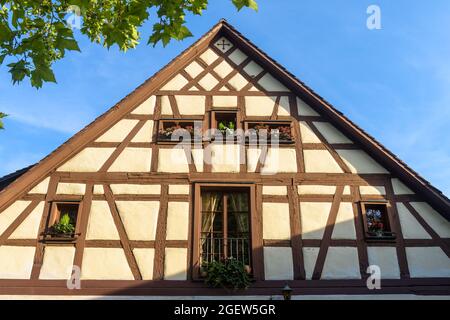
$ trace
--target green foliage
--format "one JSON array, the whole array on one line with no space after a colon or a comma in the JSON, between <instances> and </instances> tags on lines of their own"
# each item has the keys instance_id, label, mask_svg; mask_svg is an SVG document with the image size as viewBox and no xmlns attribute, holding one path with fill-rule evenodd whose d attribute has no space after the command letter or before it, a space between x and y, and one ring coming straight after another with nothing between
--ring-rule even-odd
<instances>
[{"instance_id":1,"label":"green foliage","mask_svg":"<svg viewBox=\"0 0 450 320\"><path fill-rule=\"evenodd\" d=\"M71 221L70 217L68 213L64 213L61 217L58 223L56 223L52 226L51 231L57 234L71 235L75 232L75 228Z\"/></svg>"},{"instance_id":2,"label":"green foliage","mask_svg":"<svg viewBox=\"0 0 450 320\"><path fill-rule=\"evenodd\" d=\"M233 134L234 134L235 127L235 123L231 121L228 122L228 125L225 121L221 121L218 126L218 129L223 133L232 135Z\"/></svg>"},{"instance_id":3,"label":"green foliage","mask_svg":"<svg viewBox=\"0 0 450 320\"><path fill-rule=\"evenodd\" d=\"M219 287L236 290L241 289L247 289L251 282L250 278L247 272L243 263L233 258L229 258L222 262L214 261L208 263L203 267L206 272L206 278L205 282L210 286L215 287Z\"/></svg>"},{"instance_id":4,"label":"green foliage","mask_svg":"<svg viewBox=\"0 0 450 320\"><path fill-rule=\"evenodd\" d=\"M3 129L3 123L1 119L7 116L7 115L1 112L0 113L0 129Z\"/></svg>"},{"instance_id":5,"label":"green foliage","mask_svg":"<svg viewBox=\"0 0 450 320\"><path fill-rule=\"evenodd\" d=\"M150 17L150 11L156 11L152 33L148 40L148 44L155 45L160 42L165 46L173 39L182 40L193 35L185 25L185 18L187 14L200 15L207 8L208 0L99 0L95 1L85 0L43 0L39 1L29 0L16 0L12 1L0 0L0 65L7 61L13 84L18 83L29 77L32 87L41 88L44 82L57 82L52 69L53 63L65 57L66 51L80 51L77 41L71 28L68 18L80 21L80 32L89 38L92 42L100 44L107 48L117 45L120 50L124 51L136 47L142 38L139 30ZM247 7L257 10L256 0L231 0L238 10Z\"/></svg>"}]
</instances>

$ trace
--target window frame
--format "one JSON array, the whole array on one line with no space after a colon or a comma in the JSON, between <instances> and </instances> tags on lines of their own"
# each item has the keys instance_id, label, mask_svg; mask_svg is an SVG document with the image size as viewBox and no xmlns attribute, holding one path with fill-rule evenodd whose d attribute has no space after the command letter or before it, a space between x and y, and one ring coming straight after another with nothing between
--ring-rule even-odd
<instances>
[{"instance_id":1,"label":"window frame","mask_svg":"<svg viewBox=\"0 0 450 320\"><path fill-rule=\"evenodd\" d=\"M382 200L366 200L360 202L360 206L364 231L364 234L366 241L373 242L395 242L396 238L396 234L393 227L394 223L392 216L390 212L390 205L388 201ZM384 222L388 224L388 231L384 231L384 236L374 236L368 229L368 222L366 214L368 206L384 206L383 212L385 216L383 218Z\"/></svg>"},{"instance_id":2,"label":"window frame","mask_svg":"<svg viewBox=\"0 0 450 320\"><path fill-rule=\"evenodd\" d=\"M214 140L215 135L221 131L218 131L218 115L221 114L234 114L235 116L235 130L243 129L242 128L242 124L240 120L239 122L239 111L234 109L226 108L228 109L215 109L211 110L211 112L210 117L211 117L210 121L211 139ZM234 140L238 140L238 136L235 134L233 138ZM226 140L226 137L223 137L223 140Z\"/></svg>"},{"instance_id":3,"label":"window frame","mask_svg":"<svg viewBox=\"0 0 450 320\"><path fill-rule=\"evenodd\" d=\"M262 124L265 125L273 126L278 125L280 126L285 125L290 127L290 130L291 140L279 140L279 144L282 145L291 145L296 143L295 131L294 126L294 122L291 120L257 120L251 119L253 120L245 120L244 123L244 130L246 134L245 140L246 144L250 144L250 142L247 135L249 129L254 125ZM267 142L270 143L271 139L268 139Z\"/></svg>"},{"instance_id":4,"label":"window frame","mask_svg":"<svg viewBox=\"0 0 450 320\"><path fill-rule=\"evenodd\" d=\"M203 139L204 129L203 120L198 118L162 118L158 120L155 141L159 144L173 144L188 143L183 140L181 141L177 141L169 139L165 139L160 137L160 131L164 129L164 125L168 123L176 123L174 124L183 123L192 123L192 127L196 128L195 127L195 122L200 122L202 123L201 127L202 137L199 139L191 139L191 143L197 142L201 142Z\"/></svg>"},{"instance_id":5,"label":"window frame","mask_svg":"<svg viewBox=\"0 0 450 320\"><path fill-rule=\"evenodd\" d=\"M55 200L50 203L50 212L46 224L44 234L43 232L45 242L59 243L76 242L80 233L80 222L82 210L82 201L70 200ZM74 233L72 237L63 237L53 236L51 232L50 233L50 229L60 218L61 212L58 208L58 205L74 205L78 206L76 214L75 229Z\"/></svg>"},{"instance_id":6,"label":"window frame","mask_svg":"<svg viewBox=\"0 0 450 320\"><path fill-rule=\"evenodd\" d=\"M256 189L254 184L244 184L212 183L196 183L194 186L195 190L194 197L194 208L193 233L192 250L193 250L191 266L191 275L193 280L202 280L201 274L200 257L201 252L200 248L201 242L202 208L202 199L201 194L204 189L219 189L224 192L228 191L232 192L233 189L242 188L248 188L249 202L249 259L253 277L257 272L263 265L263 261L259 261L257 254L257 249L262 250L262 243L258 243L257 235L263 232L257 229L258 227L256 212Z\"/></svg>"}]
</instances>

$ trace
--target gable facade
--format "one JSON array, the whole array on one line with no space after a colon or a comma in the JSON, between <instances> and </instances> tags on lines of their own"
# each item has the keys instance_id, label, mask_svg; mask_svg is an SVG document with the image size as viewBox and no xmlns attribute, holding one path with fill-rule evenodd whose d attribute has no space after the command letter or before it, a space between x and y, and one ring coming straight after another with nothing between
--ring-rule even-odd
<instances>
[{"instance_id":1,"label":"gable facade","mask_svg":"<svg viewBox=\"0 0 450 320\"><path fill-rule=\"evenodd\" d=\"M254 283L244 294L277 295L287 281L296 294L365 294L382 293L450 294L450 206L446 198L395 157L264 54L225 22L222 21L196 43L131 94L37 165L0 192L0 294L111 295L218 295L223 291L208 288L202 283L201 262L216 254L217 238L226 243L217 245L231 255L241 255L250 268ZM47 232L55 216L76 207L74 237L53 239ZM389 226L389 236L374 239L367 228L367 209L383 207L384 224ZM288 130L289 141L252 142L249 132L261 125L278 130ZM186 144L163 138L175 126L201 133L201 137ZM382 289L376 292L367 289L368 267L374 265L381 269ZM230 119L240 136L232 136L223 141L215 135L221 124L229 125ZM216 215L224 215L217 236L205 235L207 224L213 230ZM81 279L81 289L68 289L66 280L72 277ZM213 247L207 245L207 241L215 241Z\"/></svg>"}]
</instances>

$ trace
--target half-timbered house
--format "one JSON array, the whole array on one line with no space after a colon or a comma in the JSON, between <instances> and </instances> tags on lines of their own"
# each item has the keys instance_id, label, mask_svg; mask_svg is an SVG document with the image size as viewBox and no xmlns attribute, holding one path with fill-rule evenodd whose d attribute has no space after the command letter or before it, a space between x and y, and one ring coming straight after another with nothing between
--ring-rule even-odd
<instances>
[{"instance_id":1,"label":"half-timbered house","mask_svg":"<svg viewBox=\"0 0 450 320\"><path fill-rule=\"evenodd\" d=\"M354 295L379 294L450 295L450 202L444 195L326 101L258 48L226 22L222 20L190 47L126 97L36 165L1 179L0 199L0 295L72 295L217 296L228 292L205 286L200 267L205 262L230 256L247 265L252 278L250 288L235 294L268 297L280 294L286 283L291 287L294 295ZM368 290L368 266L378 266L381 273L381 289ZM68 236L59 236L52 231L66 217L74 228ZM76 284L78 276L80 287L68 285L67 278Z\"/></svg>"}]
</instances>

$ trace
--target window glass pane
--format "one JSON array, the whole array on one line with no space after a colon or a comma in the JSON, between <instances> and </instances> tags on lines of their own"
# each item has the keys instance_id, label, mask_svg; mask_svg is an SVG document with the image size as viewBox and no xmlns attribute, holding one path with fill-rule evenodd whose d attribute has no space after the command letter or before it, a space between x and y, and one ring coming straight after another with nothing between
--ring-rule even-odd
<instances>
[{"instance_id":1,"label":"window glass pane","mask_svg":"<svg viewBox=\"0 0 450 320\"><path fill-rule=\"evenodd\" d=\"M228 216L228 227L229 237L239 237L245 235L249 230L249 215L248 206L249 208L248 199L248 193L230 193L227 198Z\"/></svg>"},{"instance_id":2,"label":"window glass pane","mask_svg":"<svg viewBox=\"0 0 450 320\"><path fill-rule=\"evenodd\" d=\"M222 194L217 192L204 192L202 195L202 232L208 232L219 231L223 229L223 227L220 227L223 222L218 220L222 218L222 212L223 208L222 199Z\"/></svg>"}]
</instances>

